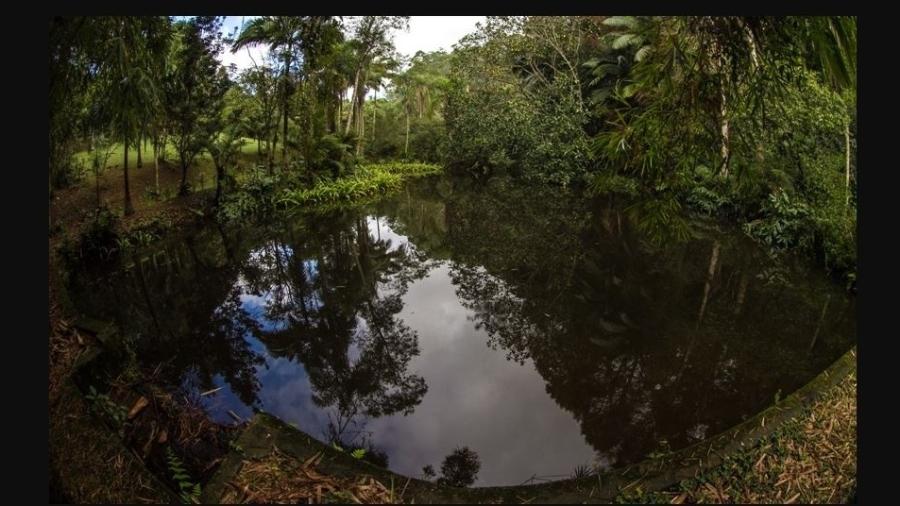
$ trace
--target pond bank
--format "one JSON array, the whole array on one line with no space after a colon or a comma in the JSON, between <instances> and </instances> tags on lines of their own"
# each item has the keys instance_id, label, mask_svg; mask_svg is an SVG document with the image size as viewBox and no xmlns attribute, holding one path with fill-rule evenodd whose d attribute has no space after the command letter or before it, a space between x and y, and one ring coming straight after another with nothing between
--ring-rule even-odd
<instances>
[{"instance_id":1,"label":"pond bank","mask_svg":"<svg viewBox=\"0 0 900 506\"><path fill-rule=\"evenodd\" d=\"M737 502L771 503L784 502L845 502L855 488L855 413L856 355L853 349L822 374L794 394L733 429L684 450L595 476L534 485L458 489L438 486L430 482L402 476L358 460L324 444L272 416L260 412L236 441L235 450L227 457L204 491L204 502L276 501L301 498L317 500L316 487L333 490L336 484L344 484L345 490L364 485L382 492L371 502L434 503L480 503ZM261 467L277 473L275 466L264 467L273 458L305 478L292 487L267 488L256 485L267 481ZM255 472L251 481L246 474Z\"/></svg>"},{"instance_id":2,"label":"pond bank","mask_svg":"<svg viewBox=\"0 0 900 506\"><path fill-rule=\"evenodd\" d=\"M815 379L790 396L735 428L695 446L602 475L529 486L462 489L439 487L430 482L405 477L371 465L321 443L270 415L259 413L231 445L231 450L204 488L202 502L266 502L307 497L315 502L358 500L365 503L439 503L672 502L844 502L855 489L855 433L856 353L853 349ZM66 498L75 501L136 501L157 502L171 500L173 494L103 426L96 424L81 394L68 382L55 410L51 404L51 422L55 412L63 423L51 423L51 463L57 458L56 476L60 468L68 471L55 482ZM253 483L266 483L266 473L277 471L270 465L277 460L282 473L291 469L291 484L274 489L248 487L246 473L254 472ZM70 451L82 445L85 451Z\"/></svg>"}]
</instances>

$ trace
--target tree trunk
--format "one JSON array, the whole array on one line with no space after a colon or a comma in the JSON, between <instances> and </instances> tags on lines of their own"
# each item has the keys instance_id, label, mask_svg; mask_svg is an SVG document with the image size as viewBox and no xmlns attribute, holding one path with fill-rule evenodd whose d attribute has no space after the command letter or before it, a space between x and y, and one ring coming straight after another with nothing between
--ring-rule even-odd
<instances>
[{"instance_id":1,"label":"tree trunk","mask_svg":"<svg viewBox=\"0 0 900 506\"><path fill-rule=\"evenodd\" d=\"M286 99L283 108L283 128L282 151L282 163L286 168L287 162L287 136L288 108Z\"/></svg>"},{"instance_id":2,"label":"tree trunk","mask_svg":"<svg viewBox=\"0 0 900 506\"><path fill-rule=\"evenodd\" d=\"M410 120L408 111L407 110L406 119L406 131L405 146L404 153L407 158L408 156L409 137L410 131Z\"/></svg>"},{"instance_id":3,"label":"tree trunk","mask_svg":"<svg viewBox=\"0 0 900 506\"><path fill-rule=\"evenodd\" d=\"M361 69L358 67L355 75L353 93L351 97L350 105L350 109L348 111L348 116L346 125L345 130L345 135L349 134L352 121L354 108L356 101L356 96L359 90L359 80Z\"/></svg>"},{"instance_id":4,"label":"tree trunk","mask_svg":"<svg viewBox=\"0 0 900 506\"><path fill-rule=\"evenodd\" d=\"M269 175L273 174L274 166L274 160L275 152L277 149L277 127L273 127L273 131L271 139L269 143L268 156Z\"/></svg>"},{"instance_id":5,"label":"tree trunk","mask_svg":"<svg viewBox=\"0 0 900 506\"><path fill-rule=\"evenodd\" d=\"M126 216L134 213L133 205L132 205L130 193L128 171L128 140L126 137L124 144L124 158L123 162L124 184L124 213Z\"/></svg>"},{"instance_id":6,"label":"tree trunk","mask_svg":"<svg viewBox=\"0 0 900 506\"><path fill-rule=\"evenodd\" d=\"M143 135L142 131L139 135L137 146L137 161L136 168L142 168L142 162L143 140Z\"/></svg>"},{"instance_id":7,"label":"tree trunk","mask_svg":"<svg viewBox=\"0 0 900 506\"><path fill-rule=\"evenodd\" d=\"M375 138L375 129L376 119L377 97L377 88L374 93L373 100L373 117L372 136L372 140L374 144Z\"/></svg>"},{"instance_id":8,"label":"tree trunk","mask_svg":"<svg viewBox=\"0 0 900 506\"><path fill-rule=\"evenodd\" d=\"M159 198L161 195L159 183L159 147L158 136L154 141L154 153L155 175L155 184L157 197Z\"/></svg>"},{"instance_id":9,"label":"tree trunk","mask_svg":"<svg viewBox=\"0 0 900 506\"><path fill-rule=\"evenodd\" d=\"M848 117L845 121L844 129L845 151L845 208L849 208L850 194L851 147L850 144L850 121Z\"/></svg>"},{"instance_id":10,"label":"tree trunk","mask_svg":"<svg viewBox=\"0 0 900 506\"><path fill-rule=\"evenodd\" d=\"M334 122L334 130L336 134L341 127L341 118L344 114L344 94L343 90L338 93L338 113L337 117Z\"/></svg>"},{"instance_id":11,"label":"tree trunk","mask_svg":"<svg viewBox=\"0 0 900 506\"><path fill-rule=\"evenodd\" d=\"M100 208L102 203L101 193L101 189L99 177L100 173L100 169L99 165L95 165L94 169L95 175L96 190L97 202L97 208Z\"/></svg>"},{"instance_id":12,"label":"tree trunk","mask_svg":"<svg viewBox=\"0 0 900 506\"><path fill-rule=\"evenodd\" d=\"M729 173L730 143L730 129L727 106L727 100L725 90L724 77L720 87L720 95L721 99L720 112L721 138L721 148L722 166L719 174L724 178L728 178Z\"/></svg>"},{"instance_id":13,"label":"tree trunk","mask_svg":"<svg viewBox=\"0 0 900 506\"><path fill-rule=\"evenodd\" d=\"M179 195L187 195L188 191L187 184L187 176L188 164L183 155L180 155L180 163L182 170L182 176L179 191Z\"/></svg>"},{"instance_id":14,"label":"tree trunk","mask_svg":"<svg viewBox=\"0 0 900 506\"><path fill-rule=\"evenodd\" d=\"M215 203L217 207L221 201L222 187L222 183L224 176L224 166L217 163L216 166L216 184Z\"/></svg>"},{"instance_id":15,"label":"tree trunk","mask_svg":"<svg viewBox=\"0 0 900 506\"><path fill-rule=\"evenodd\" d=\"M364 105L365 101L365 90L362 86L360 90L356 95L357 97L357 126L358 130L357 133L356 156L362 156L363 152L363 144L365 133Z\"/></svg>"},{"instance_id":16,"label":"tree trunk","mask_svg":"<svg viewBox=\"0 0 900 506\"><path fill-rule=\"evenodd\" d=\"M285 55L285 66L283 74L282 107L282 132L283 136L282 141L282 163L286 169L287 163L287 146L288 114L289 100L287 84L289 75L290 57L292 49L292 45L288 45L288 50Z\"/></svg>"}]
</instances>

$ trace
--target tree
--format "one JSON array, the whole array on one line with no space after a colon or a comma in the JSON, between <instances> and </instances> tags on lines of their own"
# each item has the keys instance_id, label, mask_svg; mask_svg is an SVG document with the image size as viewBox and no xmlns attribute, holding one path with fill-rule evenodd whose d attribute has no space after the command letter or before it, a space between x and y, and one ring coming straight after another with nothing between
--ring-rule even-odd
<instances>
[{"instance_id":1,"label":"tree","mask_svg":"<svg viewBox=\"0 0 900 506\"><path fill-rule=\"evenodd\" d=\"M274 165L275 134L277 119L275 115L277 104L276 96L277 78L274 68L268 65L260 66L256 65L251 69L246 69L240 76L239 81L245 93L252 97L254 105L246 109L253 134L258 144L258 152L263 151L260 147L260 138L266 142L266 156L270 173Z\"/></svg>"},{"instance_id":2,"label":"tree","mask_svg":"<svg viewBox=\"0 0 900 506\"><path fill-rule=\"evenodd\" d=\"M225 104L219 104L213 109L222 110L221 114L212 121L211 129L218 134L207 139L206 150L211 154L216 172L216 183L215 204L218 205L221 201L224 186L229 178L226 171L228 167L234 165L241 148L244 143L243 136L251 131L250 123L247 115L246 106L239 87L233 85L222 99Z\"/></svg>"},{"instance_id":3,"label":"tree","mask_svg":"<svg viewBox=\"0 0 900 506\"><path fill-rule=\"evenodd\" d=\"M123 16L114 18L111 23L111 30L107 88L108 106L112 119L113 128L123 141L124 151L123 165L124 185L124 214L129 215L134 212L130 192L128 172L128 154L129 146L136 141L145 115L152 115L161 104L160 93L152 74L156 60L162 57L167 47L168 29L168 19L163 17L127 17Z\"/></svg>"},{"instance_id":4,"label":"tree","mask_svg":"<svg viewBox=\"0 0 900 506\"><path fill-rule=\"evenodd\" d=\"M408 157L410 126L410 117L415 116L420 119L424 117L429 119L442 112L443 106L449 86L448 76L450 69L449 55L441 51L430 53L426 53L419 51L413 57L407 70L393 77L393 92L402 105L406 120L404 155Z\"/></svg>"},{"instance_id":5,"label":"tree","mask_svg":"<svg viewBox=\"0 0 900 506\"><path fill-rule=\"evenodd\" d=\"M355 116L357 127L357 155L362 154L362 145L365 119L361 118L366 91L366 84L373 62L379 57L386 58L392 55L394 48L391 36L391 30L408 29L409 16L363 16L356 20L353 30L352 44L355 50L355 58L356 62L353 81L353 87L345 130L345 134L349 134L352 122Z\"/></svg>"},{"instance_id":6,"label":"tree","mask_svg":"<svg viewBox=\"0 0 900 506\"><path fill-rule=\"evenodd\" d=\"M170 132L178 154L182 175L179 192L182 196L188 192L187 174L189 166L215 135L215 120L221 112L221 99L228 87L227 73L217 60L222 44L220 29L222 21L218 16L199 16L176 24L176 37L171 58L170 74L166 76L166 106Z\"/></svg>"},{"instance_id":7,"label":"tree","mask_svg":"<svg viewBox=\"0 0 900 506\"><path fill-rule=\"evenodd\" d=\"M467 447L457 448L450 454L446 456L441 466L441 471L442 475L438 480L438 484L447 486L460 487L466 487L474 483L481 466L478 454Z\"/></svg>"}]
</instances>

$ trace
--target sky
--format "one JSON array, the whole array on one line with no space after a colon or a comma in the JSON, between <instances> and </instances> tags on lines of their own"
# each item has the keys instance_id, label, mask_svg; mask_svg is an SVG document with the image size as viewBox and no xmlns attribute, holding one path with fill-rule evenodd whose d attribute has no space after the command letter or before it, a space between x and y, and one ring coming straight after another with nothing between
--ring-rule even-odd
<instances>
[{"instance_id":1,"label":"sky","mask_svg":"<svg viewBox=\"0 0 900 506\"><path fill-rule=\"evenodd\" d=\"M420 50L428 52L443 49L449 52L458 40L475 29L476 23L484 21L485 16L411 16L409 30L395 32L394 40L397 51L403 55L410 57ZM234 63L239 70L253 66L252 58L260 65L267 49L264 45L241 50L233 55L229 48L222 56L223 63L227 65ZM227 16L222 27L225 33L230 33L236 27L240 27L242 22L249 21L254 16Z\"/></svg>"}]
</instances>

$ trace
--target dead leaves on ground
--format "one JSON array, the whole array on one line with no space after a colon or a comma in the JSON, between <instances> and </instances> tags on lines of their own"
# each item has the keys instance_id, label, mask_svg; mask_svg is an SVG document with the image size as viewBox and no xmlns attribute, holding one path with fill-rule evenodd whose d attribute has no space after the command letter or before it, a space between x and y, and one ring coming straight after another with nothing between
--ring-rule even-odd
<instances>
[{"instance_id":1,"label":"dead leaves on ground","mask_svg":"<svg viewBox=\"0 0 900 506\"><path fill-rule=\"evenodd\" d=\"M785 425L783 429L751 449L745 454L729 458L721 466L706 473L700 479L682 482L682 490L670 494L672 504L691 503L843 503L855 489L857 444L856 391L857 383L856 374L852 373L828 392L803 415Z\"/></svg>"},{"instance_id":2,"label":"dead leaves on ground","mask_svg":"<svg viewBox=\"0 0 900 506\"><path fill-rule=\"evenodd\" d=\"M395 503L394 492L370 476L360 476L352 478L341 478L321 473L316 469L324 454L319 453L301 463L289 457L274 447L272 452L264 458L243 461L241 469L231 481L221 499L222 503L307 503L320 504L324 502L335 502L365 504L383 503Z\"/></svg>"}]
</instances>

